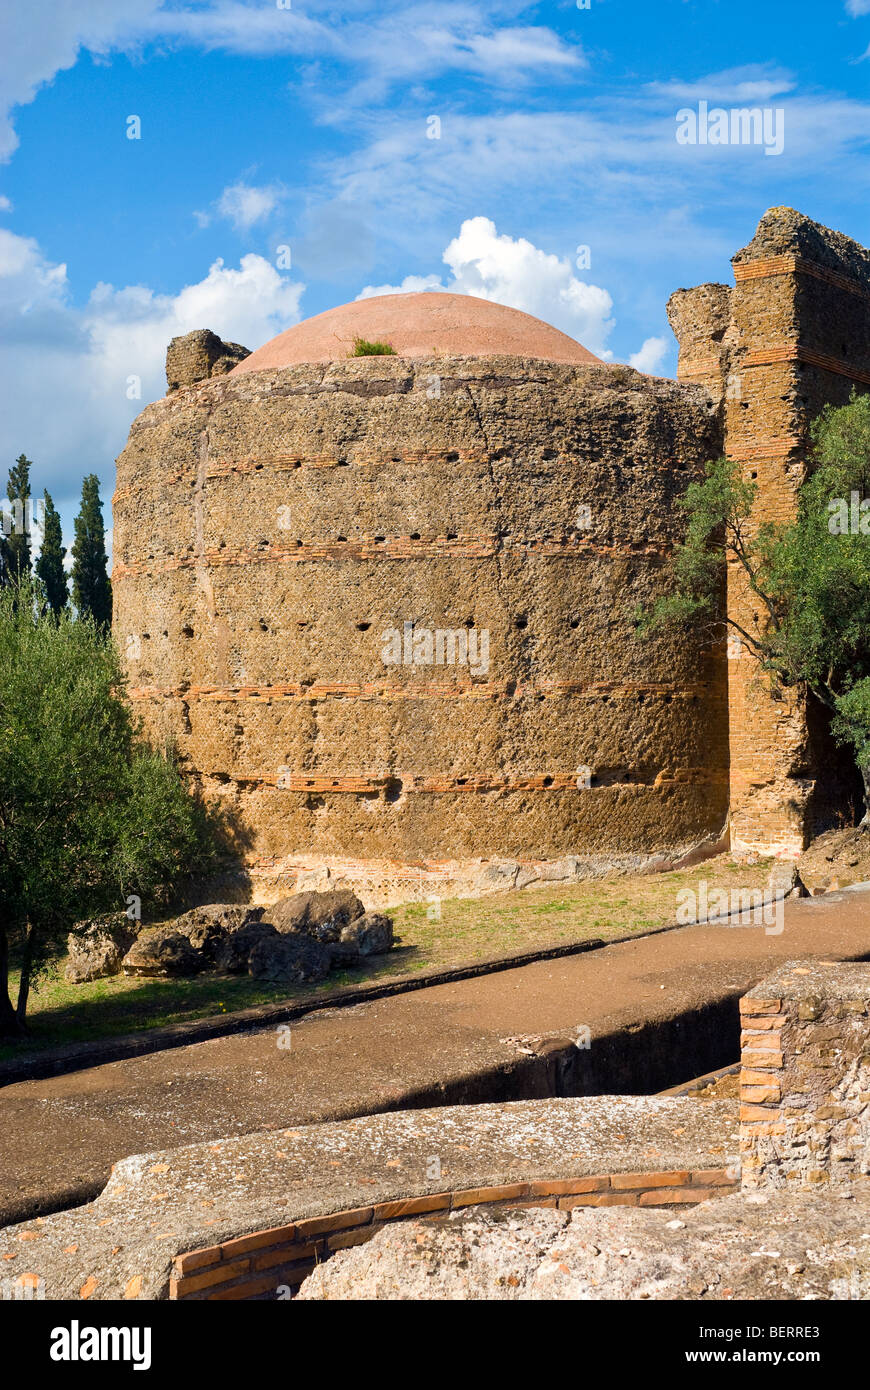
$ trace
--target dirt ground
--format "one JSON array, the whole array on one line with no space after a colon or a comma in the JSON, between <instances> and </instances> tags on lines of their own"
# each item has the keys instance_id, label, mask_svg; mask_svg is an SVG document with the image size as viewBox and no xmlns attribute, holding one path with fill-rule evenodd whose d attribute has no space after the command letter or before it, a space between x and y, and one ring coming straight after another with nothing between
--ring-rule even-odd
<instances>
[{"instance_id":1,"label":"dirt ground","mask_svg":"<svg viewBox=\"0 0 870 1390\"><path fill-rule=\"evenodd\" d=\"M847 892L785 903L783 933L769 936L759 927L694 926L609 946L583 955L547 961L355 1006L311 1013L284 1031L275 1028L217 1039L42 1080L13 1084L0 1091L0 1221L4 1223L91 1197L101 1188L114 1161L127 1155L276 1126L295 1125L433 1102L437 1088L465 1082L471 1099L475 1076L518 1063L553 1039L565 1040L587 1027L593 1040L624 1030L627 1037L651 1022L675 1018L745 991L784 961L801 958L842 959L870 957L870 892ZM723 1041L722 1066L738 1053L737 1032ZM673 1076L673 1085L703 1071L687 1056L684 1076Z\"/></svg>"}]
</instances>

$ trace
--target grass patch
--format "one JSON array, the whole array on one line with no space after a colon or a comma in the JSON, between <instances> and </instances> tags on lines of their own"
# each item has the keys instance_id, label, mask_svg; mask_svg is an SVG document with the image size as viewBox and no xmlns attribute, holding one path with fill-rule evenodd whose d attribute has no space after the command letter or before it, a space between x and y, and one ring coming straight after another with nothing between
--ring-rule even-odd
<instances>
[{"instance_id":1,"label":"grass patch","mask_svg":"<svg viewBox=\"0 0 870 1390\"><path fill-rule=\"evenodd\" d=\"M68 984L62 976L62 962L38 983L29 1012L30 1035L24 1044L0 1044L0 1060L56 1044L91 1041L269 1003L318 1001L352 985L387 981L601 937L606 940L639 934L674 922L679 889L696 887L701 878L712 888L764 888L771 865L739 865L725 855L688 870L634 878L618 877L575 884L537 887L478 899L447 899L440 903L440 919L430 903L406 903L390 910L401 945L387 956L373 958L363 967L333 972L324 983L289 990L242 977L209 975L171 980L113 977L81 985Z\"/></svg>"},{"instance_id":2,"label":"grass patch","mask_svg":"<svg viewBox=\"0 0 870 1390\"><path fill-rule=\"evenodd\" d=\"M395 349L388 342L370 341L360 337L354 337L352 349L348 356L355 357L385 355L396 355Z\"/></svg>"}]
</instances>

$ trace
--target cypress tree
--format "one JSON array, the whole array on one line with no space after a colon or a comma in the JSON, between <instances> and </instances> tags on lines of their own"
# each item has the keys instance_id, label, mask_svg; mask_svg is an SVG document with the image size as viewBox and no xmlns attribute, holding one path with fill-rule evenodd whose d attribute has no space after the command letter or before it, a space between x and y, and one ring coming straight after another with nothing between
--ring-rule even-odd
<instances>
[{"instance_id":1,"label":"cypress tree","mask_svg":"<svg viewBox=\"0 0 870 1390\"><path fill-rule=\"evenodd\" d=\"M29 478L31 461L22 453L9 471L7 490L11 513L11 531L5 539L3 560L8 579L15 579L30 573L31 561L30 529L31 517L29 504L31 496Z\"/></svg>"},{"instance_id":2,"label":"cypress tree","mask_svg":"<svg viewBox=\"0 0 870 1390\"><path fill-rule=\"evenodd\" d=\"M35 566L36 572L44 587L49 608L56 617L64 610L68 602L68 583L63 563L67 550L62 544L62 534L60 517L47 490L44 493L45 512L41 550Z\"/></svg>"},{"instance_id":3,"label":"cypress tree","mask_svg":"<svg viewBox=\"0 0 870 1390\"><path fill-rule=\"evenodd\" d=\"M73 587L73 601L80 616L88 614L101 626L107 627L111 624L112 607L111 584L108 576L104 526L97 475L89 474L83 481L80 513L75 520L74 543L72 547L73 565L72 575Z\"/></svg>"}]
</instances>

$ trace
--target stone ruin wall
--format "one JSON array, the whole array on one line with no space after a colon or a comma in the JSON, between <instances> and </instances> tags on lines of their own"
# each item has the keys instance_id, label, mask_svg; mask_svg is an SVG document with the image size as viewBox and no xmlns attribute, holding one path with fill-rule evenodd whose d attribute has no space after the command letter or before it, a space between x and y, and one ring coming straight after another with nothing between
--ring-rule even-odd
<instances>
[{"instance_id":1,"label":"stone ruin wall","mask_svg":"<svg viewBox=\"0 0 870 1390\"><path fill-rule=\"evenodd\" d=\"M852 390L870 387L870 253L849 238L821 226L785 207L766 213L751 243L732 259L736 286L706 285L673 295L668 310L680 347L678 380L706 385L722 411L727 453L759 484L757 521L788 521L795 515L797 490L806 475L810 451L810 425L826 404L844 405ZM813 835L831 827L849 811L857 786L850 758L831 742L823 715L793 692L776 701L750 654L732 650L729 663L731 848L797 856ZM755 627L757 606L735 564L728 574L728 608L749 632Z\"/></svg>"},{"instance_id":2,"label":"stone ruin wall","mask_svg":"<svg viewBox=\"0 0 870 1390\"><path fill-rule=\"evenodd\" d=\"M172 392L182 386L189 386L212 377L228 374L240 362L251 355L249 350L241 345L224 341L212 331L204 329L195 331L172 339L166 352L166 373L168 390Z\"/></svg>"},{"instance_id":3,"label":"stone ruin wall","mask_svg":"<svg viewBox=\"0 0 870 1390\"><path fill-rule=\"evenodd\" d=\"M358 359L227 377L246 351L205 331L172 341L166 363L171 392L140 415L119 461L115 511L115 621L136 702L151 733L175 739L185 767L238 816L248 860L265 872L282 864L316 872L329 861L352 873L400 874L399 898L480 859L528 864L568 864L570 875L672 860L719 837L729 816L732 849L795 857L813 835L847 818L858 788L850 757L830 740L824 715L792 692L775 699L751 656L662 637L641 646L633 635L631 612L664 591L663 568L684 523L675 500L708 459L727 451L760 485L757 520L791 519L809 461L809 426L822 408L870 385L870 252L786 208L766 213L751 244L733 258L735 283L677 291L667 309L680 345L678 385L615 367L571 367L510 357ZM489 667L384 665L382 633L409 622L419 629L489 633ZM732 569L727 579L729 610L751 629L757 614L741 576Z\"/></svg>"},{"instance_id":4,"label":"stone ruin wall","mask_svg":"<svg viewBox=\"0 0 870 1390\"><path fill-rule=\"evenodd\" d=\"M728 813L725 656L667 636L642 645L633 634L632 610L663 592L663 567L684 521L675 500L721 446L718 420L706 392L616 367L582 368L511 358L378 358L228 376L178 388L140 414L118 463L114 543L115 630L127 662L132 696L152 736L174 738L185 767L236 814L244 831L248 861L265 870L296 854L310 864L332 860L420 865L505 856L548 861L570 854L594 868L641 862L656 850L680 854L721 833ZM384 665L382 633L412 620L418 628L488 631L489 670L472 675L467 667ZM590 508L590 528L577 525L583 507Z\"/></svg>"},{"instance_id":5,"label":"stone ruin wall","mask_svg":"<svg viewBox=\"0 0 870 1390\"><path fill-rule=\"evenodd\" d=\"M744 1188L833 1186L843 1188L866 1182L870 1173L870 969L865 963L791 962L741 998L741 1141L742 1180Z\"/></svg>"}]
</instances>

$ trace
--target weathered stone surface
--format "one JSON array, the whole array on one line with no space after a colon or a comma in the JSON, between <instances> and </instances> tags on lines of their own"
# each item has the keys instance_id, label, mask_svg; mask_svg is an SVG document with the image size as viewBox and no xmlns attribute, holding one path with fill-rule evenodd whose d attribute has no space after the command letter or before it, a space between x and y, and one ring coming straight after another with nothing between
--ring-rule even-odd
<instances>
[{"instance_id":1,"label":"weathered stone surface","mask_svg":"<svg viewBox=\"0 0 870 1390\"><path fill-rule=\"evenodd\" d=\"M123 958L135 941L140 929L138 922L130 919L125 912L117 912L78 925L68 938L68 958L65 970L65 978L72 983L81 983L121 973Z\"/></svg>"},{"instance_id":2,"label":"weathered stone surface","mask_svg":"<svg viewBox=\"0 0 870 1390\"><path fill-rule=\"evenodd\" d=\"M172 392L184 386L190 386L208 378L227 374L240 362L250 355L249 350L238 344L223 341L219 336L207 329L201 329L172 339L166 352L166 374L168 391Z\"/></svg>"},{"instance_id":3,"label":"weathered stone surface","mask_svg":"<svg viewBox=\"0 0 870 1390\"><path fill-rule=\"evenodd\" d=\"M123 968L126 974L153 975L177 975L192 974L215 968L231 934L263 918L264 908L238 904L208 904L194 908L173 920L143 931L123 960Z\"/></svg>"},{"instance_id":4,"label":"weathered stone surface","mask_svg":"<svg viewBox=\"0 0 870 1390\"><path fill-rule=\"evenodd\" d=\"M668 319L680 347L681 360L695 364L702 360L706 365L705 384L709 385L717 405L721 405L728 369L732 334L728 331L731 324L733 290L730 286L718 283L707 283L693 288L676 290L670 297L667 304Z\"/></svg>"},{"instance_id":5,"label":"weathered stone surface","mask_svg":"<svg viewBox=\"0 0 870 1390\"><path fill-rule=\"evenodd\" d=\"M86 1287L95 1301L122 1298L129 1281L141 1275L140 1299L166 1298L175 1255L246 1236L271 1226L327 1217L342 1210L462 1189L600 1173L605 1159L611 1172L641 1172L652 1155L664 1171L735 1162L736 1109L733 1103L618 1096L598 1096L498 1104L448 1106L369 1115L331 1123L274 1128L125 1158L116 1163L103 1193L90 1204L0 1229L0 1268L32 1269L44 1280L46 1299L80 1299ZM431 1156L440 1157L441 1173L432 1175Z\"/></svg>"},{"instance_id":6,"label":"weathered stone surface","mask_svg":"<svg viewBox=\"0 0 870 1390\"><path fill-rule=\"evenodd\" d=\"M724 431L727 456L742 464L746 478L759 486L753 513L756 523L790 521L796 514L798 488L812 460L811 426L825 405L844 405L853 389L866 390L870 360L870 253L853 240L784 206L766 211L751 242L733 257L734 289L712 284L674 293L669 304L671 322L680 344L678 379L706 386L716 404ZM731 848L740 855L771 854L796 858L811 839L859 807L859 786L851 754L832 740L825 712L799 692L778 691L775 699L745 645L733 644L728 663L731 788ZM730 614L747 633L758 632L765 619L737 561L729 567L727 601Z\"/></svg>"},{"instance_id":7,"label":"weathered stone surface","mask_svg":"<svg viewBox=\"0 0 870 1390\"><path fill-rule=\"evenodd\" d=\"M335 963L351 963L369 956L384 953L391 949L394 939L393 920L386 914L370 912L347 923L341 927L337 937L328 941L331 957Z\"/></svg>"},{"instance_id":8,"label":"weathered stone surface","mask_svg":"<svg viewBox=\"0 0 870 1390\"><path fill-rule=\"evenodd\" d=\"M725 656L659 634L640 649L632 610L663 592L665 558L685 523L675 502L721 447L720 429L706 392L617 367L566 365L495 353L487 356L383 357L237 373L168 396L141 414L119 463L115 524L115 623L129 666L131 693L153 736L171 735L206 794L214 790L250 836L250 861L273 864L300 852L312 873L326 856L391 863L579 860L598 866L644 861L653 850L682 855L726 824ZM418 628L449 634L458 658L414 664L384 662L384 634L416 618ZM486 660L462 660L463 642L488 639Z\"/></svg>"},{"instance_id":9,"label":"weathered stone surface","mask_svg":"<svg viewBox=\"0 0 870 1390\"><path fill-rule=\"evenodd\" d=\"M301 932L321 942L337 943L344 928L356 919L364 915L365 909L359 898L350 890L335 890L324 892L305 892L280 900L266 910L266 916L279 932Z\"/></svg>"},{"instance_id":10,"label":"weathered stone surface","mask_svg":"<svg viewBox=\"0 0 870 1390\"><path fill-rule=\"evenodd\" d=\"M255 979L279 983L312 983L324 979L329 972L331 961L330 950L315 939L302 933L289 932L262 937L253 947L249 955L248 973Z\"/></svg>"},{"instance_id":11,"label":"weathered stone surface","mask_svg":"<svg viewBox=\"0 0 870 1390\"><path fill-rule=\"evenodd\" d=\"M209 963L203 952L193 945L188 936L178 931L172 925L145 930L133 945L123 960L123 970L126 975L137 976L177 976L194 975L206 969Z\"/></svg>"},{"instance_id":12,"label":"weathered stone surface","mask_svg":"<svg viewBox=\"0 0 870 1390\"><path fill-rule=\"evenodd\" d=\"M261 920L252 920L229 933L220 944L215 955L215 968L219 971L230 973L247 973L252 951L261 942L268 939L278 939L279 935L276 929L270 922Z\"/></svg>"},{"instance_id":13,"label":"weathered stone surface","mask_svg":"<svg viewBox=\"0 0 870 1390\"><path fill-rule=\"evenodd\" d=\"M196 906L176 919L176 925L183 931L201 929L217 928L227 933L232 933L263 918L265 911L264 907L241 903L224 903L218 902Z\"/></svg>"},{"instance_id":14,"label":"weathered stone surface","mask_svg":"<svg viewBox=\"0 0 870 1390\"><path fill-rule=\"evenodd\" d=\"M303 1299L358 1300L737 1300L870 1299L870 1192L863 1192L848 1202L832 1195L726 1196L674 1212L626 1207L575 1208L570 1212L534 1209L474 1210L452 1214L447 1220L414 1220L388 1226L362 1245L336 1253L307 1277L298 1296Z\"/></svg>"},{"instance_id":15,"label":"weathered stone surface","mask_svg":"<svg viewBox=\"0 0 870 1390\"><path fill-rule=\"evenodd\" d=\"M743 1102L741 1136L744 1187L769 1189L829 1185L836 1188L867 1185L870 1174L870 967L865 963L793 961L781 966L741 999L742 1047L741 1098Z\"/></svg>"},{"instance_id":16,"label":"weathered stone surface","mask_svg":"<svg viewBox=\"0 0 870 1390\"><path fill-rule=\"evenodd\" d=\"M214 967L219 953L228 935L263 917L263 909L259 907L251 908L243 905L229 904L210 904L191 909L174 921L173 926L176 931L187 937L194 948L201 953L207 967Z\"/></svg>"}]
</instances>

